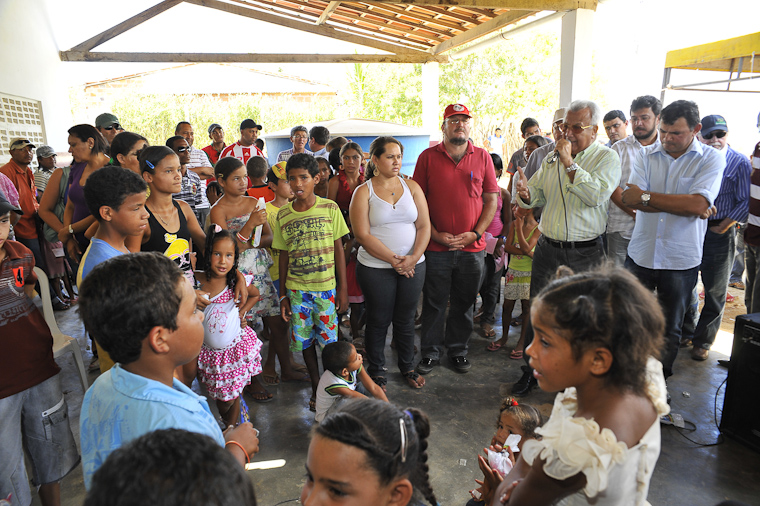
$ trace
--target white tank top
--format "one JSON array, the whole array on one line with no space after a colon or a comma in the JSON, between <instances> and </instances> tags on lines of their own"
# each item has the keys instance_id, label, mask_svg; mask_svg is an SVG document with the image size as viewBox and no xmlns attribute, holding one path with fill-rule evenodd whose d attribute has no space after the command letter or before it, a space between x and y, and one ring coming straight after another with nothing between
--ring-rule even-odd
<instances>
[{"instance_id":1,"label":"white tank top","mask_svg":"<svg viewBox=\"0 0 760 506\"><path fill-rule=\"evenodd\" d=\"M369 212L370 234L376 238L397 255L407 255L412 252L416 238L416 227L415 222L418 216L418 211L410 190L403 178L399 177L403 191L401 196L395 205L385 201L375 194L371 179L366 184L369 191ZM360 246L356 259L364 266L375 268L392 268L391 264L373 256ZM425 258L423 254L418 262L423 262Z\"/></svg>"}]
</instances>

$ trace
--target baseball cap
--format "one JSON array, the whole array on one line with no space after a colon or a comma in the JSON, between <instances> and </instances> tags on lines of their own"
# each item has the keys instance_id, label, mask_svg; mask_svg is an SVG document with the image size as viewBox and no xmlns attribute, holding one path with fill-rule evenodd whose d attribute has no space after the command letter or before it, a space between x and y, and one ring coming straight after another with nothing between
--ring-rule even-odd
<instances>
[{"instance_id":1,"label":"baseball cap","mask_svg":"<svg viewBox=\"0 0 760 506\"><path fill-rule=\"evenodd\" d=\"M708 134L714 131L720 130L724 131L728 131L726 121L722 116L718 115L710 115L705 117L701 119L702 128L700 132L703 135Z\"/></svg>"},{"instance_id":2,"label":"baseball cap","mask_svg":"<svg viewBox=\"0 0 760 506\"><path fill-rule=\"evenodd\" d=\"M37 147L31 143L28 139L22 138L13 138L10 143L9 150L14 150L21 149L27 146L31 146L33 148Z\"/></svg>"},{"instance_id":3,"label":"baseball cap","mask_svg":"<svg viewBox=\"0 0 760 506\"><path fill-rule=\"evenodd\" d=\"M249 128L255 128L261 130L263 129L262 125L257 124L254 119L246 119L241 123L240 127L240 131L241 130Z\"/></svg>"},{"instance_id":4,"label":"baseball cap","mask_svg":"<svg viewBox=\"0 0 760 506\"><path fill-rule=\"evenodd\" d=\"M271 169L278 179L287 180L286 167L287 161L280 161L272 166Z\"/></svg>"},{"instance_id":5,"label":"baseball cap","mask_svg":"<svg viewBox=\"0 0 760 506\"><path fill-rule=\"evenodd\" d=\"M13 211L20 215L23 215L23 211L19 208L13 205L5 198L0 191L0 215L3 215L8 212Z\"/></svg>"},{"instance_id":6,"label":"baseball cap","mask_svg":"<svg viewBox=\"0 0 760 506\"><path fill-rule=\"evenodd\" d=\"M464 115L468 117L472 117L469 110L465 105L459 104L451 104L446 107L444 114L444 120L454 115Z\"/></svg>"},{"instance_id":7,"label":"baseball cap","mask_svg":"<svg viewBox=\"0 0 760 506\"><path fill-rule=\"evenodd\" d=\"M52 147L45 145L43 145L36 149L36 154L38 158L48 158L52 156L56 156L56 152L55 151Z\"/></svg>"},{"instance_id":8,"label":"baseball cap","mask_svg":"<svg viewBox=\"0 0 760 506\"><path fill-rule=\"evenodd\" d=\"M213 132L215 130L218 128L223 130L222 126L216 123L212 123L208 128L208 133L210 136Z\"/></svg>"},{"instance_id":9,"label":"baseball cap","mask_svg":"<svg viewBox=\"0 0 760 506\"><path fill-rule=\"evenodd\" d=\"M96 128L100 128L116 124L120 124L118 118L114 115L110 113L104 113L97 116L95 123Z\"/></svg>"},{"instance_id":10,"label":"baseball cap","mask_svg":"<svg viewBox=\"0 0 760 506\"><path fill-rule=\"evenodd\" d=\"M552 124L556 123L559 121L564 121L564 118L566 114L566 108L560 108L555 111L554 116L554 120L553 118Z\"/></svg>"}]
</instances>

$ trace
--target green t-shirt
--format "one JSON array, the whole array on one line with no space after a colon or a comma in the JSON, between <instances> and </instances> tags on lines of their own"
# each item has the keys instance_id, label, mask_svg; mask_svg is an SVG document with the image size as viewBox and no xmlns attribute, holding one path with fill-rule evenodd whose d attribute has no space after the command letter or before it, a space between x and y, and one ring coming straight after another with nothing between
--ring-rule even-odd
<instances>
[{"instance_id":1,"label":"green t-shirt","mask_svg":"<svg viewBox=\"0 0 760 506\"><path fill-rule=\"evenodd\" d=\"M335 202L317 196L315 205L305 212L296 212L291 202L279 209L273 232L274 236L272 248L288 251L289 259L286 287L292 290L319 292L336 288L334 250L334 242L349 232L348 228L338 206Z\"/></svg>"},{"instance_id":2,"label":"green t-shirt","mask_svg":"<svg viewBox=\"0 0 760 506\"><path fill-rule=\"evenodd\" d=\"M519 271L531 273L533 258L527 255L510 255L509 268ZM527 243L539 227L536 226L525 239ZM513 245L518 244L518 240L516 230L513 237ZM534 245L532 252L535 252L535 247Z\"/></svg>"}]
</instances>

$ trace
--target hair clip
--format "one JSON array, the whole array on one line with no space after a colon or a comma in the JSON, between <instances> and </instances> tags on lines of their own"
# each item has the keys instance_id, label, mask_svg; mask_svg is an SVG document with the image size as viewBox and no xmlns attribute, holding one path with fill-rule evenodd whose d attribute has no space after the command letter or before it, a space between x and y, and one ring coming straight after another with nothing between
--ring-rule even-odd
<instances>
[{"instance_id":1,"label":"hair clip","mask_svg":"<svg viewBox=\"0 0 760 506\"><path fill-rule=\"evenodd\" d=\"M412 414L409 410L404 410L403 412L413 421L414 418Z\"/></svg>"},{"instance_id":2,"label":"hair clip","mask_svg":"<svg viewBox=\"0 0 760 506\"><path fill-rule=\"evenodd\" d=\"M401 462L404 463L406 462L407 444L407 433L403 416L399 420L400 429L401 445L400 451L401 453Z\"/></svg>"},{"instance_id":3,"label":"hair clip","mask_svg":"<svg viewBox=\"0 0 760 506\"><path fill-rule=\"evenodd\" d=\"M146 165L151 169L155 169L155 167L149 160L145 160Z\"/></svg>"},{"instance_id":4,"label":"hair clip","mask_svg":"<svg viewBox=\"0 0 760 506\"><path fill-rule=\"evenodd\" d=\"M216 233L220 233L222 230L221 226L217 224L214 224L214 232Z\"/></svg>"},{"instance_id":5,"label":"hair clip","mask_svg":"<svg viewBox=\"0 0 760 506\"><path fill-rule=\"evenodd\" d=\"M518 401L516 399L512 399L511 404L509 405L514 406L518 406Z\"/></svg>"}]
</instances>

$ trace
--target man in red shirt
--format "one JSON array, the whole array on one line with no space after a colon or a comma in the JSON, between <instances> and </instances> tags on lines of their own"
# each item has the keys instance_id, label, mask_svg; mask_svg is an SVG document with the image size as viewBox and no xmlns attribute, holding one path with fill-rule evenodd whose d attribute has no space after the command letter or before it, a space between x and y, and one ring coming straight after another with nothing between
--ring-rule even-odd
<instances>
[{"instance_id":1,"label":"man in red shirt","mask_svg":"<svg viewBox=\"0 0 760 506\"><path fill-rule=\"evenodd\" d=\"M485 244L482 235L494 217L499 189L492 160L488 152L473 145L469 140L472 116L466 106L454 103L445 109L442 127L443 142L426 150L419 156L413 178L421 187L427 197L432 227L431 239L426 252L427 271L423 290L422 331L421 337L422 359L417 366L417 373L428 374L438 362L445 346L455 371L465 373L471 368L466 356L469 338L473 328L473 308L484 272ZM447 319L445 314L449 300L451 305Z\"/></svg>"},{"instance_id":2,"label":"man in red shirt","mask_svg":"<svg viewBox=\"0 0 760 506\"><path fill-rule=\"evenodd\" d=\"M228 146L221 152L220 159L228 156L232 156L241 160L245 166L252 156L264 156L262 151L254 144L258 137L259 132L263 127L251 119L245 119L240 126L240 140Z\"/></svg>"},{"instance_id":3,"label":"man in red shirt","mask_svg":"<svg viewBox=\"0 0 760 506\"><path fill-rule=\"evenodd\" d=\"M33 251L36 264L41 267L45 265L40 252L35 217L39 208L36 196L36 188L33 174L30 168L35 147L28 139L16 138L11 140L9 151L12 159L0 168L0 172L9 178L18 192L19 198L19 205L24 213L14 227L14 232L17 240Z\"/></svg>"},{"instance_id":4,"label":"man in red shirt","mask_svg":"<svg viewBox=\"0 0 760 506\"><path fill-rule=\"evenodd\" d=\"M224 131L220 124L214 123L208 127L209 138L211 139L212 143L202 149L207 155L212 165L215 166L222 152L227 146L224 140ZM208 179L213 181L213 178Z\"/></svg>"}]
</instances>

